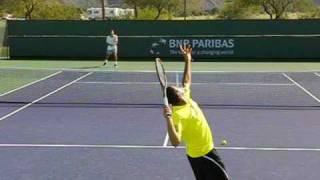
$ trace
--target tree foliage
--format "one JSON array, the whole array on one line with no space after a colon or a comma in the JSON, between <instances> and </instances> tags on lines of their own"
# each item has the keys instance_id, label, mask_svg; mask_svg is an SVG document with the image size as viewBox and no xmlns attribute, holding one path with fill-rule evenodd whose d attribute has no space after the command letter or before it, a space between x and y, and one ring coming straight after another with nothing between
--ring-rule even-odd
<instances>
[{"instance_id":1,"label":"tree foliage","mask_svg":"<svg viewBox=\"0 0 320 180\"><path fill-rule=\"evenodd\" d=\"M184 0L124 0L125 3L130 7L135 9L135 18L140 18L155 19L155 20L159 19L164 15L168 17L169 19L173 16L182 16L183 14ZM186 0L187 4L187 15L197 14L201 13L201 5L204 0Z\"/></svg>"},{"instance_id":2,"label":"tree foliage","mask_svg":"<svg viewBox=\"0 0 320 180\"><path fill-rule=\"evenodd\" d=\"M139 13L140 9L141 9L145 8L146 0L124 0L124 3L128 5L130 7L134 9L135 13L135 18L137 19L139 17Z\"/></svg>"},{"instance_id":3,"label":"tree foliage","mask_svg":"<svg viewBox=\"0 0 320 180\"><path fill-rule=\"evenodd\" d=\"M261 11L269 16L270 19L281 19L286 17L286 13L291 12L305 12L309 11L316 6L312 0L228 0L224 9L224 13L227 13L232 14L232 12L237 12L233 14L237 17L237 16L242 14L249 11L246 11L251 8L255 9L256 11L257 12ZM257 7L260 9L256 9L252 7ZM238 10L234 9L237 8Z\"/></svg>"},{"instance_id":4,"label":"tree foliage","mask_svg":"<svg viewBox=\"0 0 320 180\"><path fill-rule=\"evenodd\" d=\"M280 19L284 17L284 13L288 11L293 5L302 0L248 0L250 4L261 6L263 9L265 13L269 15L270 19Z\"/></svg>"},{"instance_id":5,"label":"tree foliage","mask_svg":"<svg viewBox=\"0 0 320 180\"><path fill-rule=\"evenodd\" d=\"M79 19L81 14L80 10L72 6L67 6L63 4L58 0L2 0L3 2L3 10L7 13L13 14L16 17L22 17L26 19L26 20L37 19L62 19L60 20L69 19Z\"/></svg>"},{"instance_id":6,"label":"tree foliage","mask_svg":"<svg viewBox=\"0 0 320 180\"><path fill-rule=\"evenodd\" d=\"M135 12L135 18L152 19L156 20L160 18L162 14L170 14L179 4L179 0L124 0L124 1L129 7L134 8Z\"/></svg>"},{"instance_id":7,"label":"tree foliage","mask_svg":"<svg viewBox=\"0 0 320 180\"><path fill-rule=\"evenodd\" d=\"M50 19L69 20L73 20L78 19L80 18L81 10L76 8L72 6L67 6L57 2L50 2L52 3L47 3L42 5L40 11L39 9L35 15L35 19Z\"/></svg>"},{"instance_id":8,"label":"tree foliage","mask_svg":"<svg viewBox=\"0 0 320 180\"><path fill-rule=\"evenodd\" d=\"M156 20L159 19L160 16L167 6L167 3L172 0L148 0L145 5L150 8L153 9L157 10L156 11L156 14L154 19Z\"/></svg>"},{"instance_id":9,"label":"tree foliage","mask_svg":"<svg viewBox=\"0 0 320 180\"><path fill-rule=\"evenodd\" d=\"M224 19L239 19L246 18L252 13L250 9L249 11L249 7L251 8L249 5L248 7L246 3L241 0L230 0L226 1L222 10L220 10L219 15L218 17Z\"/></svg>"}]
</instances>

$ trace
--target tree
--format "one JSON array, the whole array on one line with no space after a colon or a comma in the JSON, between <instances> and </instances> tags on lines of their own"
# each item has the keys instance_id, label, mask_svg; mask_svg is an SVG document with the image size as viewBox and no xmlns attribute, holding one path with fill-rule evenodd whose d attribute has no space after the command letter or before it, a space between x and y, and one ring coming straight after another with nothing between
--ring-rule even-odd
<instances>
[{"instance_id":1,"label":"tree","mask_svg":"<svg viewBox=\"0 0 320 180\"><path fill-rule=\"evenodd\" d=\"M253 13L251 10L252 4L250 7L249 5L244 3L243 0L226 0L224 4L224 6L219 12L219 13L218 17L224 19L242 19L247 18L250 16L248 15Z\"/></svg>"},{"instance_id":2,"label":"tree","mask_svg":"<svg viewBox=\"0 0 320 180\"><path fill-rule=\"evenodd\" d=\"M30 20L32 19L32 14L37 6L39 6L42 0L22 0L22 3L24 7L25 11L25 19Z\"/></svg>"},{"instance_id":3,"label":"tree","mask_svg":"<svg viewBox=\"0 0 320 180\"><path fill-rule=\"evenodd\" d=\"M158 20L163 12L168 12L169 14L171 13L173 9L177 9L177 8L180 4L180 0L145 0L144 3L145 6L156 10L156 15L154 19L154 20Z\"/></svg>"},{"instance_id":4,"label":"tree","mask_svg":"<svg viewBox=\"0 0 320 180\"><path fill-rule=\"evenodd\" d=\"M18 1L12 0L3 0L2 2L3 10L7 12L15 14L17 16L22 16L26 19L28 20L32 19L33 14L43 0L16 0Z\"/></svg>"},{"instance_id":5,"label":"tree","mask_svg":"<svg viewBox=\"0 0 320 180\"><path fill-rule=\"evenodd\" d=\"M4 12L3 13L4 9L4 0L0 0L0 15L2 16Z\"/></svg>"},{"instance_id":6,"label":"tree","mask_svg":"<svg viewBox=\"0 0 320 180\"><path fill-rule=\"evenodd\" d=\"M226 0L225 5L221 12L219 16L223 18L239 19L240 18L247 18L255 14L259 14L264 13L268 15L270 19L281 19L286 18L287 12L292 12L296 13L297 12L301 13L301 12L305 13L312 10L316 7L313 0Z\"/></svg>"},{"instance_id":7,"label":"tree","mask_svg":"<svg viewBox=\"0 0 320 180\"><path fill-rule=\"evenodd\" d=\"M23 16L25 19L30 20L31 20L35 11L45 0L3 0L3 4L5 11L6 11L15 15L16 16Z\"/></svg>"},{"instance_id":8,"label":"tree","mask_svg":"<svg viewBox=\"0 0 320 180\"><path fill-rule=\"evenodd\" d=\"M168 17L169 16L170 16L172 11L176 9L177 9L180 0L124 0L125 3L130 7L134 8L135 13L135 17L136 19L140 17L141 19L140 15L144 18L158 20L162 14L169 13ZM155 14L154 18L153 15L153 14Z\"/></svg>"},{"instance_id":9,"label":"tree","mask_svg":"<svg viewBox=\"0 0 320 180\"><path fill-rule=\"evenodd\" d=\"M187 0L187 15L197 15L202 13L203 12L202 7L202 5L205 0Z\"/></svg>"},{"instance_id":10,"label":"tree","mask_svg":"<svg viewBox=\"0 0 320 180\"><path fill-rule=\"evenodd\" d=\"M72 6L68 6L60 3L56 1L52 1L54 2L49 2L45 4L42 5L40 9L38 9L34 16L34 19L57 19L62 20L79 19L80 17L81 10Z\"/></svg>"},{"instance_id":11,"label":"tree","mask_svg":"<svg viewBox=\"0 0 320 180\"><path fill-rule=\"evenodd\" d=\"M167 8L168 16L169 20L172 16L172 12L177 10L180 4L180 1L178 0L169 0L167 4Z\"/></svg>"},{"instance_id":12,"label":"tree","mask_svg":"<svg viewBox=\"0 0 320 180\"><path fill-rule=\"evenodd\" d=\"M296 7L295 11L299 11L300 8L304 7L308 4L310 5L312 2L312 0L240 0L244 3L242 4L250 5L261 6L264 12L269 15L270 19L279 19L284 18L284 14L294 7Z\"/></svg>"},{"instance_id":13,"label":"tree","mask_svg":"<svg viewBox=\"0 0 320 180\"><path fill-rule=\"evenodd\" d=\"M105 20L105 0L100 0L101 2L102 15L102 19Z\"/></svg>"},{"instance_id":14,"label":"tree","mask_svg":"<svg viewBox=\"0 0 320 180\"><path fill-rule=\"evenodd\" d=\"M23 17L28 20L35 19L79 19L80 15L80 11L76 8L71 6L67 6L61 3L60 0L4 0L5 1L4 3L5 11L13 14L14 16L19 17Z\"/></svg>"},{"instance_id":15,"label":"tree","mask_svg":"<svg viewBox=\"0 0 320 180\"><path fill-rule=\"evenodd\" d=\"M260 3L263 8L264 11L269 15L270 19L278 19L282 18L284 13L286 12L288 8L298 1L299 0L261 0L261 2Z\"/></svg>"},{"instance_id":16,"label":"tree","mask_svg":"<svg viewBox=\"0 0 320 180\"><path fill-rule=\"evenodd\" d=\"M146 1L144 0L124 0L124 3L128 5L128 6L133 8L134 10L136 20L137 19L139 15L139 9L144 8L145 6Z\"/></svg>"},{"instance_id":17,"label":"tree","mask_svg":"<svg viewBox=\"0 0 320 180\"><path fill-rule=\"evenodd\" d=\"M154 17L155 20L159 19L160 16L162 12L165 8L166 7L166 3L170 0L149 0L147 5L148 7L156 9L156 13L157 12L155 19Z\"/></svg>"}]
</instances>

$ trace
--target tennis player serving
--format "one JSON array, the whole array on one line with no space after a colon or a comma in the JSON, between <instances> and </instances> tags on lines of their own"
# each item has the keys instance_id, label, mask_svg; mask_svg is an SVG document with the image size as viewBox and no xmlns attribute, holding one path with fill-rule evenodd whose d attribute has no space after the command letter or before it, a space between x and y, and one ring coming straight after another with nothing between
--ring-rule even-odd
<instances>
[{"instance_id":1,"label":"tennis player serving","mask_svg":"<svg viewBox=\"0 0 320 180\"><path fill-rule=\"evenodd\" d=\"M186 153L194 173L197 180L228 180L229 178L225 170L225 166L218 155L214 147L213 137L208 123L202 111L196 102L192 100L191 95L191 90L190 90L192 74L191 73L192 47L188 46L180 47L180 48L184 58L185 62L184 72L182 82L183 87L182 88L175 86L168 86L166 91L170 107L166 106L164 108L164 114L167 124L168 135L172 145L176 147L183 141L186 146Z\"/></svg>"}]
</instances>

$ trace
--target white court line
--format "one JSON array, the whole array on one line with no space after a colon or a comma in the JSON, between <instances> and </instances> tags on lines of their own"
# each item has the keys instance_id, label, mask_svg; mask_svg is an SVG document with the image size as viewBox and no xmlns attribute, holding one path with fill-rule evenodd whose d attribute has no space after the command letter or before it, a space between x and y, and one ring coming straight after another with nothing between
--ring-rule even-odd
<instances>
[{"instance_id":1,"label":"white court line","mask_svg":"<svg viewBox=\"0 0 320 180\"><path fill-rule=\"evenodd\" d=\"M37 102L57 92L71 85L77 81L78 81L92 74L92 72L90 73L88 73L78 78L67 84L66 84L63 86L47 94L37 99L14 111L0 118L0 122L1 121L21 111L32 105Z\"/></svg>"},{"instance_id":2,"label":"white court line","mask_svg":"<svg viewBox=\"0 0 320 180\"><path fill-rule=\"evenodd\" d=\"M59 74L63 72L61 71L54 73L42 78L37 80L24 85L15 89L9 91L2 94L0 94L0 97L7 95L14 92L22 89L37 83L50 78Z\"/></svg>"},{"instance_id":3,"label":"white court line","mask_svg":"<svg viewBox=\"0 0 320 180\"><path fill-rule=\"evenodd\" d=\"M293 86L296 84L282 83L213 83L211 84L226 85L240 85L255 86Z\"/></svg>"},{"instance_id":4,"label":"white court line","mask_svg":"<svg viewBox=\"0 0 320 180\"><path fill-rule=\"evenodd\" d=\"M314 73L315 75L320 77L320 74L318 73Z\"/></svg>"},{"instance_id":5,"label":"white court line","mask_svg":"<svg viewBox=\"0 0 320 180\"><path fill-rule=\"evenodd\" d=\"M317 97L307 90L301 85L295 81L290 77L288 77L290 76L284 73L283 74L284 76L299 87L300 88L307 94L310 96L319 103L320 103L320 101Z\"/></svg>"},{"instance_id":6,"label":"white court line","mask_svg":"<svg viewBox=\"0 0 320 180\"><path fill-rule=\"evenodd\" d=\"M163 147L165 146L159 146L139 145L104 145L96 144L98 145L90 144L0 144L0 148L9 147L19 147L24 148L28 147L35 148L39 147L40 148L105 148L126 149L185 149L185 146L180 146L176 147L170 146ZM216 147L216 149L221 150L241 150L262 151L303 151L320 152L320 148L298 148L294 147L286 148L278 148L258 147Z\"/></svg>"},{"instance_id":7,"label":"white court line","mask_svg":"<svg viewBox=\"0 0 320 180\"><path fill-rule=\"evenodd\" d=\"M216 85L236 85L253 86L295 86L295 84L283 83L221 83L223 82L216 83L212 82L204 83L198 83L194 82L193 85L211 85L209 84ZM98 84L115 85L157 85L160 83L156 82L112 82L86 81L75 82L78 84ZM176 83L176 85L179 85L179 83Z\"/></svg>"},{"instance_id":8,"label":"white court line","mask_svg":"<svg viewBox=\"0 0 320 180\"><path fill-rule=\"evenodd\" d=\"M76 82L76 84L99 84L114 85L157 85L160 83L158 82L101 82L97 81L99 82L91 81L84 81L80 82Z\"/></svg>"},{"instance_id":9,"label":"white court line","mask_svg":"<svg viewBox=\"0 0 320 180\"><path fill-rule=\"evenodd\" d=\"M162 146L163 147L167 147L168 146L169 138L168 132L167 131L164 142Z\"/></svg>"}]
</instances>

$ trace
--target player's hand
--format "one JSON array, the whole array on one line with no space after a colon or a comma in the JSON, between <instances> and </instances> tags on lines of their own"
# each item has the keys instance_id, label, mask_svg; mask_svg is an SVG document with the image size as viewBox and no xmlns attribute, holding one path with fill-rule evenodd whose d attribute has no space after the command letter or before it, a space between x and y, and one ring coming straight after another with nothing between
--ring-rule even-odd
<instances>
[{"instance_id":1,"label":"player's hand","mask_svg":"<svg viewBox=\"0 0 320 180\"><path fill-rule=\"evenodd\" d=\"M187 61L191 61L192 59L192 49L191 45L186 45L185 43L184 47L180 46L180 50L183 55L184 59Z\"/></svg>"},{"instance_id":2,"label":"player's hand","mask_svg":"<svg viewBox=\"0 0 320 180\"><path fill-rule=\"evenodd\" d=\"M172 112L170 107L168 106L164 106L163 109L163 114L165 118L171 117Z\"/></svg>"}]
</instances>

